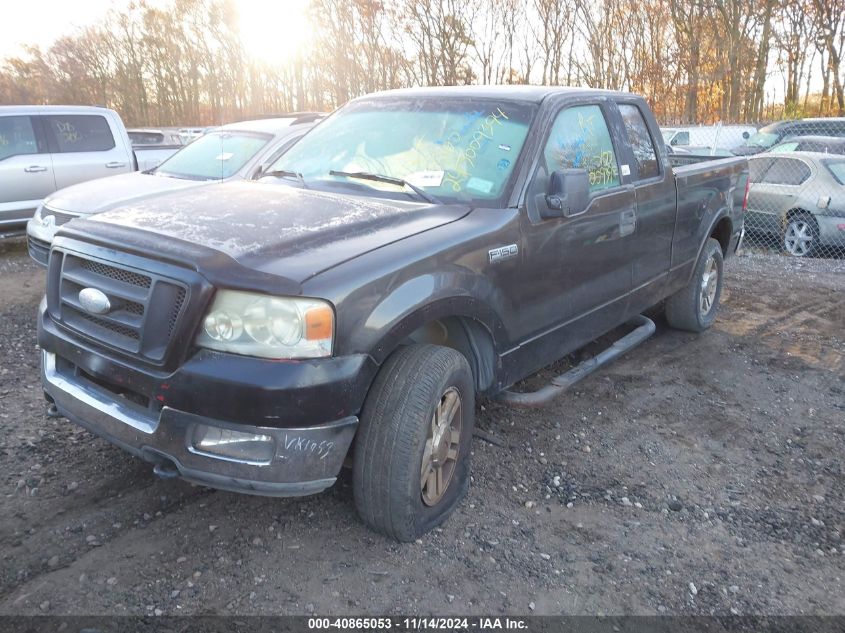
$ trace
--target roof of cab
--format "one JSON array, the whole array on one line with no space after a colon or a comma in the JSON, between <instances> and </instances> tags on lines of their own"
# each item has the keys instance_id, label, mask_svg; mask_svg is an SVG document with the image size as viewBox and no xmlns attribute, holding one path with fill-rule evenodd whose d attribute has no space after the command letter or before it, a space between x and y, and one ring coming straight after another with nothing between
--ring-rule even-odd
<instances>
[{"instance_id":1,"label":"roof of cab","mask_svg":"<svg viewBox=\"0 0 845 633\"><path fill-rule=\"evenodd\" d=\"M591 95L621 97L629 98L637 95L632 93L577 87L522 85L471 85L463 86L428 87L407 88L384 91L364 95L354 100L366 100L372 98L403 97L453 97L518 100L528 102L540 103L546 98L553 95L562 94L573 96L587 96Z\"/></svg>"},{"instance_id":2,"label":"roof of cab","mask_svg":"<svg viewBox=\"0 0 845 633\"><path fill-rule=\"evenodd\" d=\"M208 131L216 131L225 130L255 132L261 132L273 134L277 134L294 125L300 118L293 115L293 117L283 117L251 120L232 123L216 127ZM313 123L317 121L308 121L308 123Z\"/></svg>"},{"instance_id":3,"label":"roof of cab","mask_svg":"<svg viewBox=\"0 0 845 633\"><path fill-rule=\"evenodd\" d=\"M59 113L70 114L89 114L97 112L101 113L106 112L113 112L113 110L104 107L98 106L62 105L4 105L0 107L0 114L6 115L15 114L27 115Z\"/></svg>"}]
</instances>

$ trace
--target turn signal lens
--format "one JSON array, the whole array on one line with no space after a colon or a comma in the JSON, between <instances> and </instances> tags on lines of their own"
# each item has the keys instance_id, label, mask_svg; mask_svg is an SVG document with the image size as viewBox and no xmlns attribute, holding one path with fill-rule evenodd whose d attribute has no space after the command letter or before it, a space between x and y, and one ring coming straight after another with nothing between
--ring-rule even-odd
<instances>
[{"instance_id":1,"label":"turn signal lens","mask_svg":"<svg viewBox=\"0 0 845 633\"><path fill-rule=\"evenodd\" d=\"M333 332L333 310L327 306L321 306L308 310L305 314L305 339L310 341L318 340L331 339Z\"/></svg>"}]
</instances>

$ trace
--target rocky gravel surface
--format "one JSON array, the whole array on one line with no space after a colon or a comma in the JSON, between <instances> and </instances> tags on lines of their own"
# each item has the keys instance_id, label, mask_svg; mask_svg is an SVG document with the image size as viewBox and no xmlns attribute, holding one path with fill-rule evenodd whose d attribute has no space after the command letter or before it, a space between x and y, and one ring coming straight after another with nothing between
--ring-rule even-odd
<instances>
[{"instance_id":1,"label":"rocky gravel surface","mask_svg":"<svg viewBox=\"0 0 845 633\"><path fill-rule=\"evenodd\" d=\"M845 473L845 262L752 255L730 261L723 308L714 329L700 336L672 331L658 318L658 334L614 364L592 375L546 410L520 410L487 401L479 402L470 494L451 520L415 543L400 546L369 531L356 520L348 477L322 496L283 500L237 495L153 477L150 466L63 420L47 418L40 388L35 312L44 288L44 273L28 260L22 240L6 240L0 247L0 614L381 614L385 613L642 614L845 614ZM579 358L576 354L526 381L525 387L540 384Z\"/></svg>"}]
</instances>

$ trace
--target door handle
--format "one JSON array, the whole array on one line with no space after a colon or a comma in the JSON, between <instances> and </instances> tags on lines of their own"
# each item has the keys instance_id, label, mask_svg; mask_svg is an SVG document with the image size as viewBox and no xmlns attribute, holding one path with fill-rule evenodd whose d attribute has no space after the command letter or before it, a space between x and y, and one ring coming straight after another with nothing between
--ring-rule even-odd
<instances>
[{"instance_id":1,"label":"door handle","mask_svg":"<svg viewBox=\"0 0 845 633\"><path fill-rule=\"evenodd\" d=\"M635 232L636 228L636 209L626 209L621 212L619 224L620 232L620 236L626 236Z\"/></svg>"},{"instance_id":2,"label":"door handle","mask_svg":"<svg viewBox=\"0 0 845 633\"><path fill-rule=\"evenodd\" d=\"M110 169L121 168L126 166L126 162L120 162L114 161L105 164L105 167Z\"/></svg>"},{"instance_id":3,"label":"door handle","mask_svg":"<svg viewBox=\"0 0 845 633\"><path fill-rule=\"evenodd\" d=\"M35 165L31 165L33 166L26 167L24 170L25 172L30 173L44 172L47 171L47 167L43 166Z\"/></svg>"}]
</instances>

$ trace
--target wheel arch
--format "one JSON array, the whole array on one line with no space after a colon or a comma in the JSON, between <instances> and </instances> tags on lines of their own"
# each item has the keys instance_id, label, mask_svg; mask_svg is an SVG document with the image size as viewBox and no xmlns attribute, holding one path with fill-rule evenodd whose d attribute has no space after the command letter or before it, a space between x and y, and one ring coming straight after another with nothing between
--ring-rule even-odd
<instances>
[{"instance_id":1,"label":"wheel arch","mask_svg":"<svg viewBox=\"0 0 845 633\"><path fill-rule=\"evenodd\" d=\"M499 354L504 328L497 316L476 300L468 297L454 297L436 300L422 306L402 316L375 345L371 354L378 365L382 365L391 354L404 345L419 343L429 343L452 348L464 355L472 371L477 391L482 392L493 386L500 363Z\"/></svg>"},{"instance_id":2,"label":"wheel arch","mask_svg":"<svg viewBox=\"0 0 845 633\"><path fill-rule=\"evenodd\" d=\"M727 257L727 253L733 229L733 221L727 208L722 206L714 215L706 229L703 233L703 238L700 243L688 277L686 279L687 284L692 278L695 271L695 267L700 259L703 251L708 240L712 238L717 240L720 244L723 253L723 257ZM727 234L727 241L723 243L717 235L723 234Z\"/></svg>"},{"instance_id":3,"label":"wheel arch","mask_svg":"<svg viewBox=\"0 0 845 633\"><path fill-rule=\"evenodd\" d=\"M788 223L791 219L797 216L802 215L808 216L817 222L815 218L813 213L801 207L794 207L786 211L784 215L784 223Z\"/></svg>"},{"instance_id":4,"label":"wheel arch","mask_svg":"<svg viewBox=\"0 0 845 633\"><path fill-rule=\"evenodd\" d=\"M725 213L719 217L711 228L709 233L709 237L717 240L721 246L724 258L728 256L730 242L733 232L733 223L730 217Z\"/></svg>"}]
</instances>

